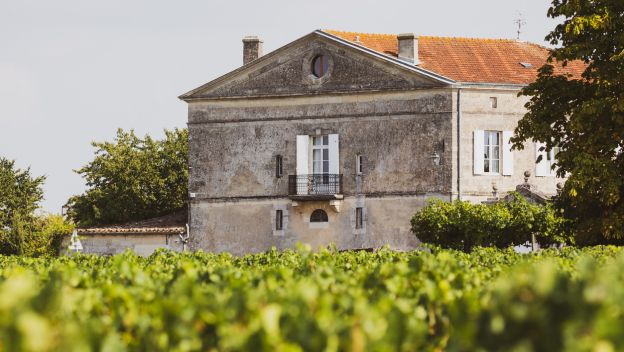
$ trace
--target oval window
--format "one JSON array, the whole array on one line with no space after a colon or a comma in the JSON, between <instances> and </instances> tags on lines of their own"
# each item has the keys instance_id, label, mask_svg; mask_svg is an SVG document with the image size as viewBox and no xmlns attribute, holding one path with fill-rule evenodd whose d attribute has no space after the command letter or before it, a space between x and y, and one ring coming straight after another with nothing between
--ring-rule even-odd
<instances>
[{"instance_id":1,"label":"oval window","mask_svg":"<svg viewBox=\"0 0 624 352\"><path fill-rule=\"evenodd\" d=\"M312 72L315 77L320 78L324 76L327 72L329 67L329 60L323 55L317 55L312 61Z\"/></svg>"},{"instance_id":2,"label":"oval window","mask_svg":"<svg viewBox=\"0 0 624 352\"><path fill-rule=\"evenodd\" d=\"M310 217L310 222L328 222L328 217L327 213L323 210L319 209L317 209L313 211Z\"/></svg>"}]
</instances>

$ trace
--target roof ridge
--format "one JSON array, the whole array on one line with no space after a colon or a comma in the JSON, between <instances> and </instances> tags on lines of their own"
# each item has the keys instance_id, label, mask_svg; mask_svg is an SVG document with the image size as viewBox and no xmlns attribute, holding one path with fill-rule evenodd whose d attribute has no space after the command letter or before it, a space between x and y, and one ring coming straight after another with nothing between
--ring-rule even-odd
<instances>
[{"instance_id":1,"label":"roof ridge","mask_svg":"<svg viewBox=\"0 0 624 352\"><path fill-rule=\"evenodd\" d=\"M532 42L524 41L519 41L515 39L509 38L488 38L472 37L450 36L441 36L421 35L417 35L418 38L444 39L448 39L470 41L486 41L509 42L513 42L517 43L530 44L540 46L540 45ZM378 33L357 32L349 31L345 31L329 29L321 29L321 31L329 33L337 33L355 35L380 36L396 37L398 34Z\"/></svg>"}]
</instances>

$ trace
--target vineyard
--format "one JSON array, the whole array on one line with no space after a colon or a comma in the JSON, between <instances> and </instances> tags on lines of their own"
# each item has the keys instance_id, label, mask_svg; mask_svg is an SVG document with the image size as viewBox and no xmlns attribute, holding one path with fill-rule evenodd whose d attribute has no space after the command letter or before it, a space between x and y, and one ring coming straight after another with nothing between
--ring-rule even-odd
<instances>
[{"instance_id":1,"label":"vineyard","mask_svg":"<svg viewBox=\"0 0 624 352\"><path fill-rule=\"evenodd\" d=\"M477 248L470 254L449 250L437 250L399 253L388 250L372 252L338 252L330 249L314 253L303 247L296 250L235 257L224 254L158 252L145 259L129 253L112 257L80 256L45 259L0 256L0 351L30 350L37 351L124 351L256 350L277 351L361 351L370 350L441 351L511 351L615 351L624 349L624 305L624 254L616 247L599 247L584 249L544 250L535 254L519 254L509 250Z\"/></svg>"}]
</instances>

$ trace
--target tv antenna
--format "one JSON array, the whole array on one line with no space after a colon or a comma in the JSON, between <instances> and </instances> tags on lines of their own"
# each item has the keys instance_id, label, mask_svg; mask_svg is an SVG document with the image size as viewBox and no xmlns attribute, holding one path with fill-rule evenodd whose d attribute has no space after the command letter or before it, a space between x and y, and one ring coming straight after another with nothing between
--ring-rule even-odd
<instances>
[{"instance_id":1,"label":"tv antenna","mask_svg":"<svg viewBox=\"0 0 624 352\"><path fill-rule=\"evenodd\" d=\"M520 40L520 34L521 36L523 26L526 25L526 22L523 17L522 13L518 12L517 14L517 18L514 22L517 26L517 40Z\"/></svg>"}]
</instances>

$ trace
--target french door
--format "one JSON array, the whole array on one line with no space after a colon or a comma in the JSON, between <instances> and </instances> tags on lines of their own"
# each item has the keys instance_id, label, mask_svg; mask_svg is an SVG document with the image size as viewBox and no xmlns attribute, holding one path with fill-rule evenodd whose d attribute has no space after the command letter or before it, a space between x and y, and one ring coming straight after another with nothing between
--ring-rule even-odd
<instances>
[{"instance_id":1,"label":"french door","mask_svg":"<svg viewBox=\"0 0 624 352\"><path fill-rule=\"evenodd\" d=\"M323 193L328 191L329 179L329 139L327 135L315 136L312 139L312 166L313 174L311 187L313 192L318 193Z\"/></svg>"}]
</instances>

